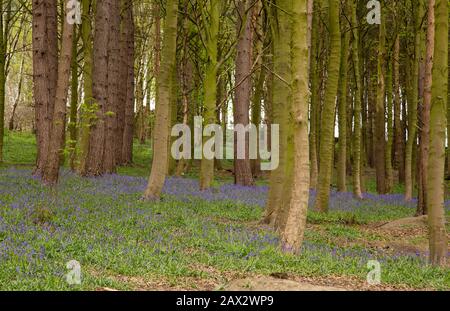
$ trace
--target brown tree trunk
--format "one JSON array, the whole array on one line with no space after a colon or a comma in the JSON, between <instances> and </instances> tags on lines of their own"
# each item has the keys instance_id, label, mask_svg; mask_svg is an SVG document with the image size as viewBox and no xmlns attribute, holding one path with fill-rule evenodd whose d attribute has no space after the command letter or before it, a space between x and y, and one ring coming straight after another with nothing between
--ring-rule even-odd
<instances>
[{"instance_id":1,"label":"brown tree trunk","mask_svg":"<svg viewBox=\"0 0 450 311\"><path fill-rule=\"evenodd\" d=\"M238 18L239 20L237 32L243 27L242 32L238 40L237 48L236 67L236 73L235 82L238 84L235 90L234 124L242 124L245 128L249 123L249 109L251 88L252 44L252 34L251 11L247 13L250 3L246 0L239 1L238 10L239 14ZM235 184L246 186L253 185L253 180L249 156L249 134L246 132L245 147L245 159L239 159L237 155L238 151L237 141L238 141L236 132L234 142L235 148L234 147L235 157L234 161L235 173Z\"/></svg>"},{"instance_id":2,"label":"brown tree trunk","mask_svg":"<svg viewBox=\"0 0 450 311\"><path fill-rule=\"evenodd\" d=\"M62 38L62 45L60 61L58 68L57 83L54 113L52 123L47 162L43 175L43 181L49 185L53 185L57 183L59 175L61 147L64 141L67 96L68 92L71 70L72 49L73 39L72 40L74 26L66 22L64 22ZM68 0L66 0L66 5L67 7ZM64 21L68 20L64 18Z\"/></svg>"},{"instance_id":3,"label":"brown tree trunk","mask_svg":"<svg viewBox=\"0 0 450 311\"><path fill-rule=\"evenodd\" d=\"M420 146L420 165L420 188L418 204L417 216L427 214L427 196L428 180L427 176L428 168L429 139L430 123L430 116L432 93L432 76L433 64L435 31L434 12L435 0L428 0L428 16L427 35L426 54L423 93L423 105L421 111Z\"/></svg>"},{"instance_id":4,"label":"brown tree trunk","mask_svg":"<svg viewBox=\"0 0 450 311\"><path fill-rule=\"evenodd\" d=\"M119 143L117 135L117 124L118 106L124 104L119 102L120 94L119 95L120 63L120 0L111 0L110 14L109 22L108 51L107 98L106 102L107 104L105 112L105 144L103 158L103 173L116 173L116 144Z\"/></svg>"},{"instance_id":5,"label":"brown tree trunk","mask_svg":"<svg viewBox=\"0 0 450 311\"><path fill-rule=\"evenodd\" d=\"M124 120L123 141L122 148L122 165L131 164L133 155L133 141L134 119L134 99L135 95L134 74L134 59L135 47L134 36L135 30L133 8L133 0L126 2L126 5L123 24L125 29L126 43L126 73L127 77L126 84Z\"/></svg>"},{"instance_id":6,"label":"brown tree trunk","mask_svg":"<svg viewBox=\"0 0 450 311\"><path fill-rule=\"evenodd\" d=\"M87 175L100 175L104 173L103 166L105 135L105 123L106 119L105 114L108 108L108 49L109 27L109 18L111 10L111 0L97 0L95 23L93 62L93 95L96 105L96 118L92 123L89 147L89 153L87 167Z\"/></svg>"},{"instance_id":7,"label":"brown tree trunk","mask_svg":"<svg viewBox=\"0 0 450 311\"><path fill-rule=\"evenodd\" d=\"M56 84L57 57L56 0L33 0L32 4L33 16L33 71L35 110L35 118L37 142L38 147L35 174L41 175L45 167L48 154L50 135L50 128L53 115Z\"/></svg>"}]
</instances>

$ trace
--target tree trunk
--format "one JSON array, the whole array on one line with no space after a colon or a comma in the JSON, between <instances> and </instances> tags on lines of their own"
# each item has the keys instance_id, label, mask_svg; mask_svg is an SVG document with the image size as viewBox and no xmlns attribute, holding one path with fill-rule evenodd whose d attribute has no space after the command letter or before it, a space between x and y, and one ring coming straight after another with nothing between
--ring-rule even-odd
<instances>
[{"instance_id":1,"label":"tree trunk","mask_svg":"<svg viewBox=\"0 0 450 311\"><path fill-rule=\"evenodd\" d=\"M108 51L107 96L104 116L105 120L105 138L103 158L103 173L111 174L116 172L116 144L118 143L117 134L117 117L119 109L118 106L124 104L119 102L120 96L119 92L120 66L120 0L111 0L111 5L109 19Z\"/></svg>"},{"instance_id":2,"label":"tree trunk","mask_svg":"<svg viewBox=\"0 0 450 311\"><path fill-rule=\"evenodd\" d=\"M66 105L70 79L72 54L73 36L74 25L66 22L67 20L66 16L64 16L64 24L62 38L62 44L60 60L58 68L57 83L54 113L52 123L48 156L46 165L43 176L43 182L49 185L54 185L57 183L59 175L61 146L63 145L64 138L66 111ZM69 0L66 0L66 8Z\"/></svg>"},{"instance_id":3,"label":"tree trunk","mask_svg":"<svg viewBox=\"0 0 450 311\"><path fill-rule=\"evenodd\" d=\"M95 116L91 128L91 132L89 146L89 155L87 173L89 175L101 175L104 171L103 159L104 159L106 132L106 113L108 110L108 55L109 25L111 9L111 0L97 0L95 23L94 45L93 58L93 96L95 104L94 110Z\"/></svg>"},{"instance_id":4,"label":"tree trunk","mask_svg":"<svg viewBox=\"0 0 450 311\"><path fill-rule=\"evenodd\" d=\"M385 9L382 13L381 22L379 29L379 45L378 50L377 79L377 97L375 109L375 154L374 158L376 170L376 177L377 191L380 195L386 193L386 170L385 163L386 165L385 154L386 143L385 136L385 97L386 95L385 78L386 38Z\"/></svg>"},{"instance_id":5,"label":"tree trunk","mask_svg":"<svg viewBox=\"0 0 450 311\"><path fill-rule=\"evenodd\" d=\"M70 154L69 159L69 163L71 170L75 170L76 150L76 145L78 133L77 132L77 120L78 98L78 69L77 56L78 48L77 50L78 39L76 26L74 26L73 34L72 36L73 40L72 47L71 72L71 86L70 91L71 95L70 104L70 117L68 126L69 134L69 150Z\"/></svg>"},{"instance_id":6,"label":"tree trunk","mask_svg":"<svg viewBox=\"0 0 450 311\"><path fill-rule=\"evenodd\" d=\"M413 194L413 181L414 177L413 170L414 172L413 163L413 150L416 145L417 125L418 88L419 76L419 64L421 56L421 50L422 30L421 23L423 16L423 7L420 1L415 9L415 33L414 56L413 63L411 67L410 95L408 109L408 140L406 145L405 160L405 201L411 201Z\"/></svg>"},{"instance_id":7,"label":"tree trunk","mask_svg":"<svg viewBox=\"0 0 450 311\"><path fill-rule=\"evenodd\" d=\"M388 69L386 78L387 108L387 139L385 153L386 182L385 187L386 193L391 193L394 183L393 182L393 177L392 156L394 131L393 124L393 85L392 66L392 62L388 61Z\"/></svg>"},{"instance_id":8,"label":"tree trunk","mask_svg":"<svg viewBox=\"0 0 450 311\"><path fill-rule=\"evenodd\" d=\"M12 111L8 125L9 130L12 131L15 129L15 113L21 98L22 92L23 81L25 60L25 54L23 54L21 61L20 69L19 74L19 82L17 88L17 95L14 102Z\"/></svg>"},{"instance_id":9,"label":"tree trunk","mask_svg":"<svg viewBox=\"0 0 450 311\"><path fill-rule=\"evenodd\" d=\"M361 178L361 142L362 144L361 136L362 132L361 125L361 108L362 104L361 102L363 95L363 85L361 77L361 68L359 58L359 30L357 16L357 9L356 4L352 2L352 11L351 15L352 25L352 33L353 37L352 44L352 52L353 66L355 82L354 124L353 149L353 193L356 198L362 199Z\"/></svg>"},{"instance_id":10,"label":"tree trunk","mask_svg":"<svg viewBox=\"0 0 450 311\"><path fill-rule=\"evenodd\" d=\"M338 103L339 103L338 110L339 132L338 152L337 175L337 181L338 191L343 192L347 191L346 179L347 167L346 169L347 159L347 97L348 85L347 81L349 45L349 33L344 25L348 22L343 19L342 29L344 32L342 36L341 62L340 67L339 96Z\"/></svg>"},{"instance_id":11,"label":"tree trunk","mask_svg":"<svg viewBox=\"0 0 450 311\"><path fill-rule=\"evenodd\" d=\"M217 49L219 30L220 6L219 0L209 0L206 9L210 17L209 22L205 30L208 34L207 36L206 49L208 57L205 74L204 85L204 124L214 124L216 119L216 111L217 83L218 61L218 47ZM201 161L200 176L200 190L206 190L210 188L214 178L214 159L208 159L203 156ZM203 145L211 138L203 137Z\"/></svg>"},{"instance_id":12,"label":"tree trunk","mask_svg":"<svg viewBox=\"0 0 450 311\"><path fill-rule=\"evenodd\" d=\"M57 67L57 60L54 56L57 51L56 28L56 21L54 21L56 8L54 0L33 0L32 4L33 18L33 90L35 105L35 118L37 142L38 147L35 174L41 175L45 167L48 154L48 149L50 137L50 120L52 120L54 105L53 86L52 82L57 81L53 76L53 72ZM55 50L50 53L51 48Z\"/></svg>"},{"instance_id":13,"label":"tree trunk","mask_svg":"<svg viewBox=\"0 0 450 311\"><path fill-rule=\"evenodd\" d=\"M176 62L176 48L177 28L178 6L178 0L168 0L166 10L166 19L164 29L164 38L161 65L161 71L157 77L156 98L156 110L154 151L153 158L152 168L147 188L144 194L144 199L149 200L159 200L165 180L167 171L168 157L168 123L170 119L170 96L171 92L170 85L171 76Z\"/></svg>"},{"instance_id":14,"label":"tree trunk","mask_svg":"<svg viewBox=\"0 0 450 311\"><path fill-rule=\"evenodd\" d=\"M270 179L269 196L263 222L274 226L278 216L278 211L282 209L284 192L289 190L284 188L286 177L286 164L288 151L287 148L287 139L288 135L287 126L291 95L290 83L292 71L291 66L290 44L291 39L290 35L291 27L287 13L291 10L290 7L291 1L287 0L283 0L277 3L278 7L273 9L272 16L277 21L277 25L272 28L273 50L273 72L277 74L273 76L273 102L271 106L271 120L272 124L279 124L279 167L271 171Z\"/></svg>"},{"instance_id":15,"label":"tree trunk","mask_svg":"<svg viewBox=\"0 0 450 311\"><path fill-rule=\"evenodd\" d=\"M430 257L430 262L434 265L445 266L448 246L445 224L445 217L444 202L445 196L444 185L445 153L445 128L447 124L446 115L446 110L448 94L448 26L449 22L448 17L448 0L436 0L435 7L435 48L433 61L432 80L432 90L430 124L430 132L428 176L428 200L427 198L428 209Z\"/></svg>"},{"instance_id":16,"label":"tree trunk","mask_svg":"<svg viewBox=\"0 0 450 311\"><path fill-rule=\"evenodd\" d=\"M328 74L326 89L324 97L324 105L322 113L320 140L319 169L318 190L315 208L319 211L324 212L328 211L331 178L332 172L332 152L334 140L334 122L336 107L336 98L338 89L339 77L341 42L340 28L339 23L340 3L336 1L329 1L329 18L330 52L328 68L327 70Z\"/></svg>"},{"instance_id":17,"label":"tree trunk","mask_svg":"<svg viewBox=\"0 0 450 311\"><path fill-rule=\"evenodd\" d=\"M133 140L134 122L135 80L134 68L135 42L134 40L135 30L133 8L133 1L129 1L126 6L123 24L125 29L126 43L126 55L127 59L126 64L126 73L127 77L126 82L126 86L124 120L123 140L122 149L122 165L132 164L133 154Z\"/></svg>"},{"instance_id":18,"label":"tree trunk","mask_svg":"<svg viewBox=\"0 0 450 311\"><path fill-rule=\"evenodd\" d=\"M310 159L311 163L310 170L310 185L311 189L317 189L318 169L318 155L317 148L318 144L317 142L319 122L318 123L321 100L321 85L319 77L321 69L321 58L322 40L319 32L321 8L317 2L315 2L313 15L312 36L311 56L314 60L311 67L311 86L310 131Z\"/></svg>"},{"instance_id":19,"label":"tree trunk","mask_svg":"<svg viewBox=\"0 0 450 311\"><path fill-rule=\"evenodd\" d=\"M241 33L238 39L237 48L235 79L237 86L235 89L234 114L234 126L240 124L247 128L249 121L249 111L250 97L252 85L251 73L252 67L252 45L253 41L252 16L252 10L249 10L250 4L248 0L240 0L238 6L238 20L240 20L237 27L237 33L239 34L242 27ZM238 156L238 149L243 146L238 146L238 134L234 133L234 155L235 153L234 166L235 184L245 186L250 186L254 184L251 168L249 154L249 133L245 133L245 158L241 160Z\"/></svg>"},{"instance_id":20,"label":"tree trunk","mask_svg":"<svg viewBox=\"0 0 450 311\"><path fill-rule=\"evenodd\" d=\"M399 70L400 64L400 39L397 33L395 41L394 54L392 62L394 79L394 117L395 139L394 137L395 145L395 166L399 172L399 182L404 181L404 173L405 169L404 164L404 141L402 129L402 122L400 117L401 113L400 83L400 74Z\"/></svg>"},{"instance_id":21,"label":"tree trunk","mask_svg":"<svg viewBox=\"0 0 450 311\"><path fill-rule=\"evenodd\" d=\"M308 129L308 99L309 95L308 82L308 63L307 24L307 0L298 0L293 3L292 44L292 71L293 75L292 84L293 99L292 104L292 113L294 116L294 141L295 149L293 182L291 198L287 208L286 219L286 223L281 234L282 238L283 247L285 251L297 253L302 245L305 230L308 205L309 191L309 152Z\"/></svg>"},{"instance_id":22,"label":"tree trunk","mask_svg":"<svg viewBox=\"0 0 450 311\"><path fill-rule=\"evenodd\" d=\"M91 0L82 0L82 14L81 36L83 43L84 60L83 71L83 78L84 80L83 85L84 101L81 107L81 117L80 128L81 132L79 144L79 160L78 173L83 176L87 174L88 166L89 146L91 131L91 127L94 115L93 106L93 82L92 78L93 58L92 36L91 11Z\"/></svg>"}]
</instances>

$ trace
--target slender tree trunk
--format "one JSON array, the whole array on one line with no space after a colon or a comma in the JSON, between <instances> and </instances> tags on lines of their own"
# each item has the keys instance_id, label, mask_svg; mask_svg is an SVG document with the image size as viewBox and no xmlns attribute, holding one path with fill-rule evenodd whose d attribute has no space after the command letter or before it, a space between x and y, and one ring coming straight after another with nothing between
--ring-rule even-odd
<instances>
[{"instance_id":1,"label":"slender tree trunk","mask_svg":"<svg viewBox=\"0 0 450 311\"><path fill-rule=\"evenodd\" d=\"M209 0L206 9L210 18L205 30L208 34L207 36L206 49L208 55L208 59L206 67L204 83L204 124L215 124L216 116L217 83L218 61L218 41L219 29L220 7L219 0ZM214 159L208 159L203 156L201 161L200 178L200 190L206 190L211 187L214 177ZM210 138L208 137L203 137L203 146Z\"/></svg>"},{"instance_id":2,"label":"slender tree trunk","mask_svg":"<svg viewBox=\"0 0 450 311\"><path fill-rule=\"evenodd\" d=\"M435 0L428 0L428 16L426 54L424 80L424 84L423 105L421 111L420 149L420 181L421 183L418 203L417 216L427 214L427 198L428 180L427 176L428 166L430 120L430 115L432 95L432 76L434 51L435 29L435 18L434 14Z\"/></svg>"},{"instance_id":3,"label":"slender tree trunk","mask_svg":"<svg viewBox=\"0 0 450 311\"><path fill-rule=\"evenodd\" d=\"M82 8L82 15L81 36L83 44L84 61L83 70L83 78L84 80L83 85L84 101L81 107L81 117L80 128L81 132L79 144L79 160L78 173L83 176L87 174L89 150L90 146L89 146L91 130L91 126L94 113L93 111L93 82L92 78L93 58L92 36L91 11L92 13L91 4L91 0L82 0L81 4Z\"/></svg>"},{"instance_id":4,"label":"slender tree trunk","mask_svg":"<svg viewBox=\"0 0 450 311\"><path fill-rule=\"evenodd\" d=\"M410 98L408 108L408 140L406 145L405 160L405 201L411 201L413 194L414 177L413 158L413 151L416 145L417 129L417 120L418 94L419 70L419 64L421 56L421 50L422 30L421 23L423 16L423 7L421 1L416 5L415 12L415 30L414 59L411 67Z\"/></svg>"},{"instance_id":5,"label":"slender tree trunk","mask_svg":"<svg viewBox=\"0 0 450 311\"><path fill-rule=\"evenodd\" d=\"M349 45L349 32L345 31L347 27L342 26L343 33L342 38L341 60L340 69L339 94L338 118L339 124L338 160L337 167L337 179L338 191L343 192L347 191L346 179L347 167L347 109L348 103L347 105L348 78L347 80ZM343 19L343 23L347 24L347 21Z\"/></svg>"},{"instance_id":6,"label":"slender tree trunk","mask_svg":"<svg viewBox=\"0 0 450 311\"><path fill-rule=\"evenodd\" d=\"M61 146L63 145L64 138L66 111L66 105L70 79L72 54L73 36L74 25L66 22L66 15L64 15L64 24L62 38L62 46L59 67L58 65L57 86L56 91L55 106L50 137L49 150L46 167L44 171L43 178L44 183L50 185L54 185L57 183L59 175ZM69 0L66 0L66 8Z\"/></svg>"},{"instance_id":7,"label":"slender tree trunk","mask_svg":"<svg viewBox=\"0 0 450 311\"><path fill-rule=\"evenodd\" d=\"M328 77L324 100L324 105L322 113L320 140L320 151L319 158L320 164L319 169L318 190L315 208L319 211L324 212L328 211L331 178L332 172L332 149L334 141L334 121L336 106L336 99L338 88L339 78L340 58L341 42L339 21L340 3L337 1L329 1L329 18L330 52L328 68Z\"/></svg>"},{"instance_id":8,"label":"slender tree trunk","mask_svg":"<svg viewBox=\"0 0 450 311\"><path fill-rule=\"evenodd\" d=\"M401 111L400 84L400 74L399 70L400 64L400 39L398 33L396 36L394 48L394 55L392 61L394 81L394 111L395 145L395 166L399 172L399 182L404 181L404 154L403 149L404 141L402 132Z\"/></svg>"},{"instance_id":9,"label":"slender tree trunk","mask_svg":"<svg viewBox=\"0 0 450 311\"><path fill-rule=\"evenodd\" d=\"M448 41L449 21L448 0L436 0L435 5L435 48L433 61L432 80L432 90L430 124L430 130L428 176L428 194L427 201L428 209L430 256L430 262L434 265L445 266L448 248L447 236L445 226L445 219L444 200L445 196L444 185L445 153L445 128L447 124L446 115L446 110L448 94Z\"/></svg>"},{"instance_id":10,"label":"slender tree trunk","mask_svg":"<svg viewBox=\"0 0 450 311\"><path fill-rule=\"evenodd\" d=\"M107 89L107 98L104 116L105 120L105 138L103 158L103 173L116 173L116 144L120 142L117 139L117 117L119 109L118 106L124 104L119 102L120 96L119 90L120 68L120 0L111 0L110 16L108 22L109 26L108 47L108 71L107 78L108 82Z\"/></svg>"},{"instance_id":11,"label":"slender tree trunk","mask_svg":"<svg viewBox=\"0 0 450 311\"><path fill-rule=\"evenodd\" d=\"M75 25L72 36L73 40L72 47L71 72L71 86L70 91L71 95L70 102L70 117L68 126L69 134L69 150L70 154L69 159L70 168L75 171L76 149L76 145L78 133L77 132L77 126L78 94L78 63L77 56L78 48L77 46L78 42L77 29Z\"/></svg>"},{"instance_id":12,"label":"slender tree trunk","mask_svg":"<svg viewBox=\"0 0 450 311\"><path fill-rule=\"evenodd\" d=\"M250 4L248 0L243 0L238 3L239 21L237 31L238 34L242 26L242 32L238 40L237 49L235 82L238 84L235 90L234 123L236 125L240 124L247 128L249 121L249 107L251 95L252 79L251 79L253 31L252 26L252 10L249 10ZM249 157L249 133L245 133L245 158L241 160L238 156L238 149L243 146L238 146L238 134L234 133L234 151L235 155L234 164L235 184L246 186L250 186L254 184Z\"/></svg>"},{"instance_id":13,"label":"slender tree trunk","mask_svg":"<svg viewBox=\"0 0 450 311\"><path fill-rule=\"evenodd\" d=\"M386 165L385 154L386 143L385 136L385 99L386 93L385 80L386 36L385 9L382 13L381 23L379 27L379 42L378 53L377 76L378 80L377 85L377 97L375 109L375 154L374 158L376 170L377 191L380 195L386 193L386 170L385 163Z\"/></svg>"},{"instance_id":14,"label":"slender tree trunk","mask_svg":"<svg viewBox=\"0 0 450 311\"><path fill-rule=\"evenodd\" d=\"M135 43L134 38L135 32L133 8L133 0L130 1L126 1L126 6L124 16L123 26L125 30L124 34L126 38L125 40L126 46L126 77L127 75L126 84L125 103L124 120L123 141L122 148L122 164L124 165L131 164L133 160L133 142L134 120L135 89L134 59L135 57Z\"/></svg>"},{"instance_id":15,"label":"slender tree trunk","mask_svg":"<svg viewBox=\"0 0 450 311\"><path fill-rule=\"evenodd\" d=\"M393 186L393 175L392 156L394 131L393 120L393 85L392 66L392 62L388 62L388 69L386 79L387 106L387 139L385 153L386 180L386 193L391 193Z\"/></svg>"},{"instance_id":16,"label":"slender tree trunk","mask_svg":"<svg viewBox=\"0 0 450 311\"><path fill-rule=\"evenodd\" d=\"M288 117L287 113L290 106L291 93L290 86L291 69L290 48L291 39L290 36L291 26L287 12L289 13L291 1L287 0L283 0L278 3L278 8L273 8L272 17L279 22L273 28L272 40L273 48L273 71L278 76L273 76L273 102L271 106L271 122L274 124L279 124L279 167L271 171L270 179L269 196L263 222L274 226L278 216L278 211L282 208L284 191L289 189L284 189L284 184L286 180L286 166L288 150L287 149L287 141L288 133L287 129Z\"/></svg>"},{"instance_id":17,"label":"slender tree trunk","mask_svg":"<svg viewBox=\"0 0 450 311\"><path fill-rule=\"evenodd\" d=\"M19 104L20 100L22 94L23 82L25 59L25 54L23 54L21 61L21 63L19 73L19 80L17 88L17 95L14 101L12 112L10 118L8 125L9 130L11 131L15 129L15 113Z\"/></svg>"},{"instance_id":18,"label":"slender tree trunk","mask_svg":"<svg viewBox=\"0 0 450 311\"><path fill-rule=\"evenodd\" d=\"M353 193L356 198L362 199L361 178L361 138L362 131L361 126L361 108L362 104L361 101L363 97L363 85L360 72L361 68L359 58L359 32L357 16L357 9L356 4L352 2L351 6L352 35L353 35L352 46L352 51L353 67L355 80L354 85L355 89L354 118L353 154Z\"/></svg>"},{"instance_id":19,"label":"slender tree trunk","mask_svg":"<svg viewBox=\"0 0 450 311\"><path fill-rule=\"evenodd\" d=\"M170 119L170 95L171 91L170 86L171 75L175 66L176 58L177 16L178 18L178 0L168 0L166 10L166 19L164 29L164 38L161 65L161 71L157 77L156 100L156 110L154 151L153 158L152 168L147 188L144 194L145 200L159 200L165 180L167 171L168 147L168 123Z\"/></svg>"},{"instance_id":20,"label":"slender tree trunk","mask_svg":"<svg viewBox=\"0 0 450 311\"><path fill-rule=\"evenodd\" d=\"M6 63L7 43L8 43L7 39L7 35L4 31L4 5L3 1L0 1L0 62L0 163L3 162L3 155L4 133L4 129L5 125L4 122L6 91L6 78L7 80L6 71Z\"/></svg>"},{"instance_id":21,"label":"slender tree trunk","mask_svg":"<svg viewBox=\"0 0 450 311\"><path fill-rule=\"evenodd\" d=\"M258 58L257 66L260 68L257 72L257 81L253 95L251 104L252 116L252 123L258 128L261 124L262 101L264 93L264 86L266 78L266 71L263 67L265 61L264 52L264 44L266 41L265 30L262 24L264 23L264 10L262 10L262 2L258 1L253 13L253 26L255 30L255 36L254 40L255 50L254 56ZM257 159L251 159L251 168L252 174L256 179L261 173L260 166L261 162L258 151L257 155ZM257 147L259 147L259 138L258 140Z\"/></svg>"},{"instance_id":22,"label":"slender tree trunk","mask_svg":"<svg viewBox=\"0 0 450 311\"><path fill-rule=\"evenodd\" d=\"M286 223L282 232L282 241L284 249L290 252L298 252L302 244L306 223L309 193L309 152L308 129L308 99L309 95L308 84L308 65L309 59L308 55L307 32L307 0L298 0L293 2L292 45L292 71L293 75L292 84L293 99L292 106L292 113L294 116L294 142L295 146L294 169L294 174L291 197L286 215Z\"/></svg>"},{"instance_id":23,"label":"slender tree trunk","mask_svg":"<svg viewBox=\"0 0 450 311\"><path fill-rule=\"evenodd\" d=\"M310 131L310 160L311 164L310 169L310 186L313 190L317 188L318 170L318 154L317 149L318 125L319 127L318 117L320 109L321 99L321 86L319 74L321 70L321 55L322 41L319 34L320 14L320 8L319 3L315 2L313 15L312 36L312 47L311 55L314 59L311 68L311 86Z\"/></svg>"}]
</instances>

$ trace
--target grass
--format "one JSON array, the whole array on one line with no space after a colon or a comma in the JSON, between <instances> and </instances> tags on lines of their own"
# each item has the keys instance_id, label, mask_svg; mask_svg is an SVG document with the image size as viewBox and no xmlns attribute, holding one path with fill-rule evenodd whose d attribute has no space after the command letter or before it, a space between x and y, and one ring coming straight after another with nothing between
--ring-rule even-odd
<instances>
[{"instance_id":1,"label":"grass","mask_svg":"<svg viewBox=\"0 0 450 311\"><path fill-rule=\"evenodd\" d=\"M208 194L196 191L197 181L173 178L166 183L163 200L157 204L138 200L146 184L150 154L150 145L135 145L135 163L133 167L119 169L120 174L96 178L81 178L64 168L59 186L55 192L43 187L39 181L31 176L31 168L11 166L12 163L33 164L34 149L32 135L9 134L6 157L8 164L0 170L0 290L93 290L103 287L127 290L134 289L154 289L175 286L191 289L214 288L232 279L250 275L267 275L283 273L314 278L332 276L355 279L363 283L366 277L368 260L377 259L382 263L382 284L412 288L429 288L443 290L450 288L450 270L435 268L426 264L425 254L404 253L376 248L368 245L385 239L389 241L397 238L367 228L372 224L413 215L415 209L392 198L369 197L361 203L334 192L329 214L320 214L310 210L308 216L309 223L301 256L286 255L279 248L279 236L270 229L258 224L263 212L263 204L268 187L238 188L219 182ZM66 265L72 259L81 263L82 285L69 285L64 278L68 271ZM421 242L420 237L414 237L413 243ZM13 153L23 151L19 156Z\"/></svg>"}]
</instances>

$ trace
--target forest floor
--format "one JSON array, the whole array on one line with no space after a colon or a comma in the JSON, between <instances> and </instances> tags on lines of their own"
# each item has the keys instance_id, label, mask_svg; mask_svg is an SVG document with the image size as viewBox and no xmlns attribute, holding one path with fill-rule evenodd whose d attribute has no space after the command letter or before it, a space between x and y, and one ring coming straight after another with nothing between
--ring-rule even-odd
<instances>
[{"instance_id":1,"label":"forest floor","mask_svg":"<svg viewBox=\"0 0 450 311\"><path fill-rule=\"evenodd\" d=\"M0 290L215 290L258 289L300 290L305 289L380 290L450 290L450 267L434 268L427 264L428 249L426 220L422 218L407 219L414 216L416 201L405 203L401 194L377 195L370 193L373 186L371 180L367 181L367 192L363 201L355 200L350 193L331 192L330 211L325 215L310 210L304 244L300 255L285 255L279 249L279 236L269 228L259 223L263 212L268 189L266 180L260 180L255 187L239 187L231 184L230 176L223 172L210 191L199 192L195 171L184 178L169 178L165 184L163 200L157 203L142 202L140 198L146 186L150 160L150 146L135 145L135 166L120 169L118 174L95 178L81 178L66 169L62 171L60 183L56 191L47 189L31 173L36 150L33 135L9 133L6 140L5 164L0 167ZM66 281L67 263L73 259L81 264L82 285L69 285ZM381 265L381 285L369 286L366 281L368 260L378 260ZM446 215L450 218L450 198L446 198ZM315 193L311 191L310 206L314 203Z\"/></svg>"}]
</instances>

